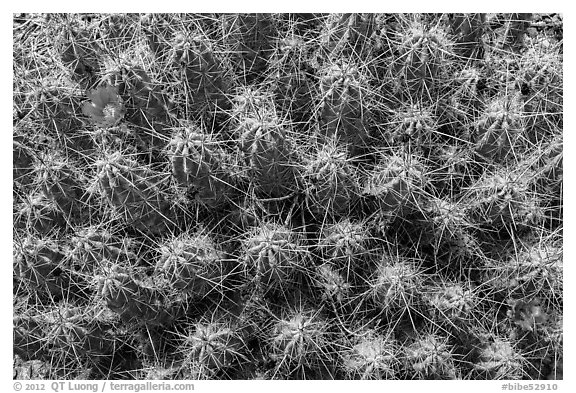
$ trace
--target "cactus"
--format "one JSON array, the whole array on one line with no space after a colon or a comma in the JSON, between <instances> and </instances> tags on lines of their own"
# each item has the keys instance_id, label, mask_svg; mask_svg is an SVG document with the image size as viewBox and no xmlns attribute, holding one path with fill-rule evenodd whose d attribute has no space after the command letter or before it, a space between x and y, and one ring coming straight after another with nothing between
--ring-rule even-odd
<instances>
[{"instance_id":1,"label":"cactus","mask_svg":"<svg viewBox=\"0 0 576 393\"><path fill-rule=\"evenodd\" d=\"M510 341L499 337L490 337L490 341L488 341L480 351L478 362L474 365L481 379L522 379L525 373L523 370L526 363L525 359L514 346Z\"/></svg>"},{"instance_id":2,"label":"cactus","mask_svg":"<svg viewBox=\"0 0 576 393\"><path fill-rule=\"evenodd\" d=\"M230 51L233 56L234 65L236 70L236 74L241 75L241 83L249 84L264 73L274 49L273 40L276 34L276 29L274 25L273 18L268 14L225 14L223 18L225 33L225 37Z\"/></svg>"},{"instance_id":3,"label":"cactus","mask_svg":"<svg viewBox=\"0 0 576 393\"><path fill-rule=\"evenodd\" d=\"M455 365L451 347L448 343L447 339L441 337L436 334L424 334L411 344L406 347L406 362L413 371L418 379L459 379Z\"/></svg>"},{"instance_id":4,"label":"cactus","mask_svg":"<svg viewBox=\"0 0 576 393\"><path fill-rule=\"evenodd\" d=\"M526 127L529 132L528 136L536 143L549 136L557 127L562 128L563 122L563 56L561 52L561 45L553 44L547 40L542 40L529 47L519 60L519 69L516 76L516 85L524 96L524 106L523 110L526 121Z\"/></svg>"},{"instance_id":5,"label":"cactus","mask_svg":"<svg viewBox=\"0 0 576 393\"><path fill-rule=\"evenodd\" d=\"M537 150L535 160L533 156L527 160L530 168L535 174L532 182L537 192L543 200L545 205L553 209L555 214L561 216L562 212L563 172L563 144L562 135L550 141L544 148L542 152Z\"/></svg>"},{"instance_id":6,"label":"cactus","mask_svg":"<svg viewBox=\"0 0 576 393\"><path fill-rule=\"evenodd\" d=\"M325 20L328 14L320 13L287 13L289 14L282 14L289 23L294 25L293 27L296 34L302 36L315 35L321 27L321 23Z\"/></svg>"},{"instance_id":7,"label":"cactus","mask_svg":"<svg viewBox=\"0 0 576 393\"><path fill-rule=\"evenodd\" d=\"M284 197L293 193L296 177L293 154L285 132L275 119L265 120L247 119L242 122L239 131L241 148L244 154L249 169L248 174L257 190L269 197L276 198Z\"/></svg>"},{"instance_id":8,"label":"cactus","mask_svg":"<svg viewBox=\"0 0 576 393\"><path fill-rule=\"evenodd\" d=\"M159 232L171 225L167 203L158 188L158 175L149 169L141 167L118 152L105 157L97 163L98 171L98 183L103 194L114 208L120 213L129 224L141 230L153 233Z\"/></svg>"},{"instance_id":9,"label":"cactus","mask_svg":"<svg viewBox=\"0 0 576 393\"><path fill-rule=\"evenodd\" d=\"M422 224L424 228L424 234L421 239L421 243L429 245L433 248L435 257L439 262L435 264L442 272L445 268L450 271L459 272L463 269L475 266L482 256L482 252L475 237L473 220L469 220L467 207L464 203L448 201L444 199L431 198L423 208L426 217Z\"/></svg>"},{"instance_id":10,"label":"cactus","mask_svg":"<svg viewBox=\"0 0 576 393\"><path fill-rule=\"evenodd\" d=\"M458 239L458 236L467 230L472 229L472 223L467 220L466 214L466 210L462 205L442 199L431 199L428 206L425 209L429 216L430 221L434 237L439 243L443 241L452 241Z\"/></svg>"},{"instance_id":11,"label":"cactus","mask_svg":"<svg viewBox=\"0 0 576 393\"><path fill-rule=\"evenodd\" d=\"M345 14L331 14L326 21L326 31L323 44L326 46L327 51L332 57L347 56L354 54L359 57L364 57L369 49L372 36L376 31L376 18L375 14L343 13Z\"/></svg>"},{"instance_id":12,"label":"cactus","mask_svg":"<svg viewBox=\"0 0 576 393\"><path fill-rule=\"evenodd\" d=\"M127 118L136 124L146 128L151 121L166 121L171 105L170 101L161 91L158 84L153 82L151 78L145 70L139 67L127 65L120 69L115 69L108 71L108 78L112 79L118 87L118 91L126 103L127 109ZM135 119L143 121L134 121Z\"/></svg>"},{"instance_id":13,"label":"cactus","mask_svg":"<svg viewBox=\"0 0 576 393\"><path fill-rule=\"evenodd\" d=\"M150 13L140 16L140 23L147 42L150 49L155 58L164 63L170 56L170 51L171 47L170 42L171 36L173 32L173 21L170 14L154 13Z\"/></svg>"},{"instance_id":14,"label":"cactus","mask_svg":"<svg viewBox=\"0 0 576 393\"><path fill-rule=\"evenodd\" d=\"M402 81L411 97L415 99L419 97L429 98L432 92L439 87L438 79L441 73L443 64L451 53L451 45L449 40L443 31L436 27L429 28L422 22L411 22L405 30L399 32L399 41L398 46L399 56L397 60L396 68L400 73Z\"/></svg>"},{"instance_id":15,"label":"cactus","mask_svg":"<svg viewBox=\"0 0 576 393\"><path fill-rule=\"evenodd\" d=\"M43 315L41 324L45 337L46 343L50 348L51 351L58 351L71 355L76 358L81 357L86 359L91 362L98 362L98 358L112 353L113 349L113 342L111 337L107 337L104 331L95 323L95 319L91 312L64 302L60 304L58 308L50 313Z\"/></svg>"},{"instance_id":16,"label":"cactus","mask_svg":"<svg viewBox=\"0 0 576 393\"><path fill-rule=\"evenodd\" d=\"M83 198L85 191L79 180L79 176L74 172L69 163L64 159L55 154L48 154L41 158L37 169L38 175L38 180L45 195L53 201L56 205L67 217L75 220L80 219L82 215L86 210L84 206Z\"/></svg>"},{"instance_id":17,"label":"cactus","mask_svg":"<svg viewBox=\"0 0 576 393\"><path fill-rule=\"evenodd\" d=\"M342 67L334 65L326 69L321 80L321 89L322 99L320 117L321 134L329 139L334 138L350 147L352 153L357 153L359 148L365 145L368 135L366 127L368 114L363 106L365 99L358 70L354 67Z\"/></svg>"},{"instance_id":18,"label":"cactus","mask_svg":"<svg viewBox=\"0 0 576 393\"><path fill-rule=\"evenodd\" d=\"M529 182L531 175L528 171L524 172L501 169L494 173L487 173L472 188L468 196L469 208L473 218L482 223L498 228L502 225L520 228L529 228L543 220L543 212L539 204L539 199L530 188Z\"/></svg>"},{"instance_id":19,"label":"cactus","mask_svg":"<svg viewBox=\"0 0 576 393\"><path fill-rule=\"evenodd\" d=\"M353 270L358 270L362 261L368 252L367 248L368 244L368 232L363 222L354 222L349 219L345 218L335 223L324 226L318 244L323 257L324 261L329 263L340 269L345 269L348 274Z\"/></svg>"},{"instance_id":20,"label":"cactus","mask_svg":"<svg viewBox=\"0 0 576 393\"><path fill-rule=\"evenodd\" d=\"M382 156L376 167L365 176L364 185L361 196L369 202L373 201L374 208L379 208L379 214L390 215L401 214L405 208L418 204L419 192L422 188L424 184L424 167L411 155L403 153L400 155Z\"/></svg>"},{"instance_id":21,"label":"cactus","mask_svg":"<svg viewBox=\"0 0 576 393\"><path fill-rule=\"evenodd\" d=\"M368 330L357 335L353 340L351 348L347 348L342 355L342 361L347 378L367 380L365 379L389 380L395 377L399 367L398 350L398 345L393 338L384 336L380 333L374 330Z\"/></svg>"},{"instance_id":22,"label":"cactus","mask_svg":"<svg viewBox=\"0 0 576 393\"><path fill-rule=\"evenodd\" d=\"M507 95L496 98L488 104L485 112L476 123L475 131L476 135L475 146L477 154L484 159L495 162L502 162L508 157L514 154L514 147L518 136L522 133L524 128L522 120L522 106L520 97L511 95Z\"/></svg>"},{"instance_id":23,"label":"cactus","mask_svg":"<svg viewBox=\"0 0 576 393\"><path fill-rule=\"evenodd\" d=\"M526 296L530 297L548 294L554 297L563 292L563 253L561 248L544 243L543 245L535 245L526 247L519 251L517 255L507 257L505 261L494 262L486 272L486 278L493 290L509 296Z\"/></svg>"},{"instance_id":24,"label":"cactus","mask_svg":"<svg viewBox=\"0 0 576 393\"><path fill-rule=\"evenodd\" d=\"M94 85L97 81L96 75L100 70L101 66L98 55L101 50L99 46L89 30L79 28L68 21L66 22L67 28L60 31L55 35L55 49L63 64L68 68L72 69L72 77L85 89Z\"/></svg>"},{"instance_id":25,"label":"cactus","mask_svg":"<svg viewBox=\"0 0 576 393\"><path fill-rule=\"evenodd\" d=\"M270 291L286 291L289 286L295 283L297 273L302 271L305 267L305 252L300 244L300 240L297 234L287 227L271 223L265 223L259 228L255 228L244 242L244 255L243 263L247 274L256 277L264 288Z\"/></svg>"},{"instance_id":26,"label":"cactus","mask_svg":"<svg viewBox=\"0 0 576 393\"><path fill-rule=\"evenodd\" d=\"M293 123L309 123L312 119L313 113L309 108L315 105L316 87L314 83L311 67L308 60L308 53L311 49L311 45L299 38L295 37L293 38L288 38L282 41L279 50L270 66L270 72L272 80L272 90L275 94L275 101L279 112L283 118L291 119Z\"/></svg>"},{"instance_id":27,"label":"cactus","mask_svg":"<svg viewBox=\"0 0 576 393\"><path fill-rule=\"evenodd\" d=\"M414 104L407 107L397 112L396 113L393 120L394 126L389 129L386 136L387 142L391 145L399 143L403 143L414 140L417 145L430 145L433 140L437 128L435 119L431 109L418 104Z\"/></svg>"},{"instance_id":28,"label":"cactus","mask_svg":"<svg viewBox=\"0 0 576 393\"><path fill-rule=\"evenodd\" d=\"M313 369L321 364L327 365L330 360L328 328L327 323L318 311L312 309L301 308L293 310L290 310L280 319L273 325L269 341L271 358L277 362L277 369L291 372L300 371L304 368L309 367Z\"/></svg>"},{"instance_id":29,"label":"cactus","mask_svg":"<svg viewBox=\"0 0 576 393\"><path fill-rule=\"evenodd\" d=\"M30 289L30 294L34 288L38 294L60 298L69 287L70 283L68 274L64 271L62 263L65 255L61 253L57 244L47 239L27 238L23 243L14 258L14 273L19 280Z\"/></svg>"},{"instance_id":30,"label":"cactus","mask_svg":"<svg viewBox=\"0 0 576 393\"><path fill-rule=\"evenodd\" d=\"M211 238L205 234L200 233L196 234L183 234L176 238L168 240L160 249L160 258L157 264L155 274L163 276L168 280L170 287L182 293L188 293L195 297L201 298L207 295L212 291L222 292L223 282L226 276L222 252L217 250Z\"/></svg>"},{"instance_id":31,"label":"cactus","mask_svg":"<svg viewBox=\"0 0 576 393\"><path fill-rule=\"evenodd\" d=\"M31 149L24 144L25 139L22 137L14 135L13 140L13 183L25 186L31 184L34 177L34 157Z\"/></svg>"},{"instance_id":32,"label":"cactus","mask_svg":"<svg viewBox=\"0 0 576 393\"><path fill-rule=\"evenodd\" d=\"M153 326L160 326L169 324L174 318L170 311L162 301L162 296L158 291L143 286L137 282L127 269L122 268L120 265L105 263L104 269L103 273L96 276L99 296L106 301L107 308L116 313L127 323L143 324Z\"/></svg>"},{"instance_id":33,"label":"cactus","mask_svg":"<svg viewBox=\"0 0 576 393\"><path fill-rule=\"evenodd\" d=\"M225 80L222 67L212 48L210 47L206 38L202 36L189 37L183 33L176 34L171 52L171 59L174 65L181 67L183 73L188 83L187 89L191 95L191 102L188 108L193 116L229 109L229 102L226 96L228 90L227 81Z\"/></svg>"},{"instance_id":34,"label":"cactus","mask_svg":"<svg viewBox=\"0 0 576 393\"><path fill-rule=\"evenodd\" d=\"M400 311L414 307L419 299L419 289L422 284L422 277L411 261L388 256L384 255L380 261L369 283L370 287L367 294L374 303L378 309L383 311L388 314L393 314Z\"/></svg>"},{"instance_id":35,"label":"cactus","mask_svg":"<svg viewBox=\"0 0 576 393\"><path fill-rule=\"evenodd\" d=\"M434 166L440 169L429 172L429 180L438 191L441 196L452 197L452 195L457 195L463 190L472 185L481 170L477 166L474 161L474 152L467 148L462 146L448 145L439 146L434 158Z\"/></svg>"},{"instance_id":36,"label":"cactus","mask_svg":"<svg viewBox=\"0 0 576 393\"><path fill-rule=\"evenodd\" d=\"M347 303L351 290L351 286L343 275L328 264L318 267L317 272L316 285L320 288L323 300L333 304L340 304Z\"/></svg>"},{"instance_id":37,"label":"cactus","mask_svg":"<svg viewBox=\"0 0 576 393\"><path fill-rule=\"evenodd\" d=\"M436 316L437 320L447 323L449 326L455 323L462 323L471 320L473 310L477 305L479 301L472 288L466 288L463 283L456 282L452 283L447 283L441 282L437 285L431 286L432 289L425 297L428 303L432 308L432 313Z\"/></svg>"},{"instance_id":38,"label":"cactus","mask_svg":"<svg viewBox=\"0 0 576 393\"><path fill-rule=\"evenodd\" d=\"M14 223L14 228L29 231L33 230L42 235L46 235L65 225L64 218L60 210L57 206L55 202L45 197L44 193L37 193L25 197L22 203L15 206Z\"/></svg>"},{"instance_id":39,"label":"cactus","mask_svg":"<svg viewBox=\"0 0 576 393\"><path fill-rule=\"evenodd\" d=\"M480 59L483 57L483 42L482 38L486 16L481 13L477 13L473 14L456 14L451 18L450 23L455 42L454 51L462 60L466 61Z\"/></svg>"},{"instance_id":40,"label":"cactus","mask_svg":"<svg viewBox=\"0 0 576 393\"><path fill-rule=\"evenodd\" d=\"M348 157L347 152L333 141L329 143L321 146L316 155L308 159L303 175L305 180L306 190L310 209L315 213L320 213L325 214L329 212L335 216L347 215L352 209L357 200L359 193L358 176Z\"/></svg>"},{"instance_id":41,"label":"cactus","mask_svg":"<svg viewBox=\"0 0 576 393\"><path fill-rule=\"evenodd\" d=\"M485 256L481 248L478 240L468 231L462 231L454 235L448 244L445 256L448 262L448 265L454 267L460 272L465 267L470 267L477 266L479 262L484 260Z\"/></svg>"},{"instance_id":42,"label":"cactus","mask_svg":"<svg viewBox=\"0 0 576 393\"><path fill-rule=\"evenodd\" d=\"M503 33L501 38L497 45L501 48L514 51L520 51L524 46L524 37L532 19L532 13L512 13L504 15L505 20L503 29Z\"/></svg>"},{"instance_id":43,"label":"cactus","mask_svg":"<svg viewBox=\"0 0 576 393\"><path fill-rule=\"evenodd\" d=\"M243 155L245 170L247 175L258 194L271 198L282 198L291 196L295 190L296 175L295 160L291 142L287 137L288 132L280 122L275 112L274 102L271 96L252 89L246 89L235 97L234 115L237 126L235 130L240 149Z\"/></svg>"},{"instance_id":44,"label":"cactus","mask_svg":"<svg viewBox=\"0 0 576 393\"><path fill-rule=\"evenodd\" d=\"M105 79L111 85L117 87L119 96L124 104L125 112L124 120L140 129L136 134L138 143L142 150L150 149L159 150L163 148L170 135L167 125L170 119L173 104L162 90L160 83L153 81L149 74L141 67L125 62L111 62L105 71Z\"/></svg>"},{"instance_id":45,"label":"cactus","mask_svg":"<svg viewBox=\"0 0 576 393\"><path fill-rule=\"evenodd\" d=\"M25 361L39 359L44 357L47 351L44 332L43 332L37 316L23 315L18 315L13 318L13 345L14 353Z\"/></svg>"},{"instance_id":46,"label":"cactus","mask_svg":"<svg viewBox=\"0 0 576 393\"><path fill-rule=\"evenodd\" d=\"M211 372L219 371L232 366L246 360L244 353L246 350L246 344L238 328L232 322L221 317L216 318L212 316L207 318L203 318L197 323L193 327L184 339L183 347L189 362L199 362L201 366Z\"/></svg>"},{"instance_id":47,"label":"cactus","mask_svg":"<svg viewBox=\"0 0 576 393\"><path fill-rule=\"evenodd\" d=\"M449 122L455 135L459 136L466 140L470 139L470 119L475 120L479 118L483 103L480 92L478 87L482 79L483 75L477 68L471 67L467 67L455 72L453 79L454 85L450 87L450 91L449 96L444 101L445 108L442 114L446 116L446 122Z\"/></svg>"},{"instance_id":48,"label":"cactus","mask_svg":"<svg viewBox=\"0 0 576 393\"><path fill-rule=\"evenodd\" d=\"M231 188L230 184L231 180L221 164L219 147L215 141L192 128L187 128L175 134L167 146L167 154L171 162L173 175L180 186L195 191L196 199L207 206L217 206L226 201L226 197Z\"/></svg>"},{"instance_id":49,"label":"cactus","mask_svg":"<svg viewBox=\"0 0 576 393\"><path fill-rule=\"evenodd\" d=\"M80 227L76 229L72 238L69 252L74 265L75 270L88 274L92 274L95 268L104 260L108 260L117 263L122 263L131 260L133 261L137 259L136 254L130 249L132 248L128 239L123 241L114 236L107 228L95 226L88 226L86 227Z\"/></svg>"}]
</instances>

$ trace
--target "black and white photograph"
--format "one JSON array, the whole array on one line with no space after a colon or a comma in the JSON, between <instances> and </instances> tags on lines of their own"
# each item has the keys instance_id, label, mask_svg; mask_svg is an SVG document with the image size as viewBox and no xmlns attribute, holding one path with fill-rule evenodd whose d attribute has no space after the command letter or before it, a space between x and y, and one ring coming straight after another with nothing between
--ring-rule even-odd
<instances>
[{"instance_id":1,"label":"black and white photograph","mask_svg":"<svg viewBox=\"0 0 576 393\"><path fill-rule=\"evenodd\" d=\"M12 13L13 106L12 371L14 390L92 391L90 381L107 381L106 390L115 390L113 383L146 381L141 392L175 380L183 391L200 390L202 381L249 380L507 381L502 390L556 390L563 381L563 13L140 13Z\"/></svg>"}]
</instances>

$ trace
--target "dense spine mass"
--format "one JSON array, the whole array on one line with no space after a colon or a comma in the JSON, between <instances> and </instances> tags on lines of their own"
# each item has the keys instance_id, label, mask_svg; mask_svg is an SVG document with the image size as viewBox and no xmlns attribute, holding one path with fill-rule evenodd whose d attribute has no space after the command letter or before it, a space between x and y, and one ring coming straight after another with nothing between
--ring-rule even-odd
<instances>
[{"instance_id":1,"label":"dense spine mass","mask_svg":"<svg viewBox=\"0 0 576 393\"><path fill-rule=\"evenodd\" d=\"M416 14L324 13L156 14L13 14L13 346L15 379L85 380L212 379L376 379L381 380L508 379L546 380L563 378L563 22L561 14L495 13Z\"/></svg>"}]
</instances>

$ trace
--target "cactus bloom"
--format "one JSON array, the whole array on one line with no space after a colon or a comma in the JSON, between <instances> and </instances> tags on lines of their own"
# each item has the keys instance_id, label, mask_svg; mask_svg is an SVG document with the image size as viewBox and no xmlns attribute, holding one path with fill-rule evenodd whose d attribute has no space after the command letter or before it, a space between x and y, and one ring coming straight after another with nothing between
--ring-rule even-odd
<instances>
[{"instance_id":1,"label":"cactus bloom","mask_svg":"<svg viewBox=\"0 0 576 393\"><path fill-rule=\"evenodd\" d=\"M82 110L83 114L90 117L93 123L98 126L105 128L115 126L123 117L125 113L125 109L121 98L118 93L118 88L115 86L109 86L103 87L101 86L87 94L90 101L84 103Z\"/></svg>"}]
</instances>

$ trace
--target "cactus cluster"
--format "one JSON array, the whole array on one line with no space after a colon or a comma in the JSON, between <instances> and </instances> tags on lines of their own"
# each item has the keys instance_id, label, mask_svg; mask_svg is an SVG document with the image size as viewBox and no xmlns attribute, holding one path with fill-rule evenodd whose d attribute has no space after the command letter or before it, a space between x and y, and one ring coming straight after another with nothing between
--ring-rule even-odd
<instances>
[{"instance_id":1,"label":"cactus cluster","mask_svg":"<svg viewBox=\"0 0 576 393\"><path fill-rule=\"evenodd\" d=\"M563 38L561 14L372 14L368 13L262 14L13 14L13 338L15 378L122 380L131 379L530 379L561 378L563 353Z\"/></svg>"}]
</instances>

